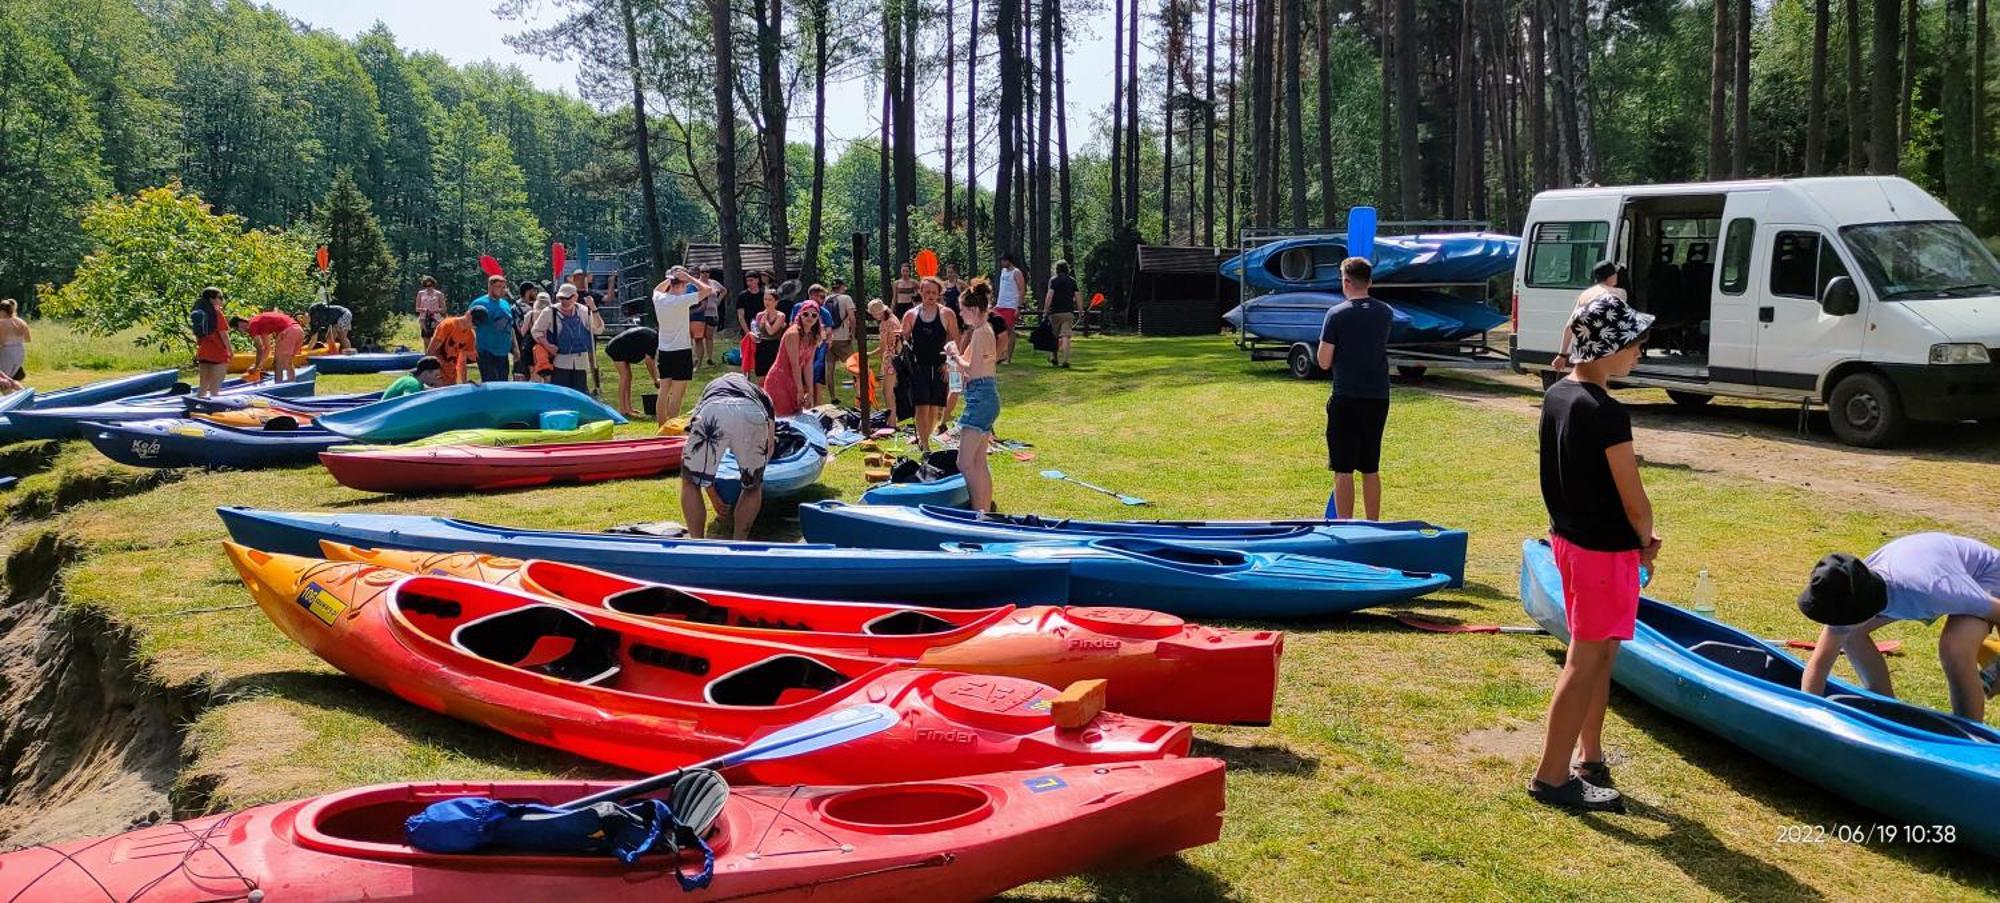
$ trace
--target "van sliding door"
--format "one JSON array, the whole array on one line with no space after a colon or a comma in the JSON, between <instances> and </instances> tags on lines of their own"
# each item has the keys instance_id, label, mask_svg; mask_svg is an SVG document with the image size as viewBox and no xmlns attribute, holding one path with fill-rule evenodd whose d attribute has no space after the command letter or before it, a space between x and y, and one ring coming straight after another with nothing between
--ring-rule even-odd
<instances>
[{"instance_id":1,"label":"van sliding door","mask_svg":"<svg viewBox=\"0 0 2000 903\"><path fill-rule=\"evenodd\" d=\"M1759 237L1758 225L1766 210L1767 191L1738 191L1729 193L1722 216L1720 246L1714 265L1708 333L1708 378L1712 384L1754 386L1758 332L1757 300L1763 297L1756 275L1762 271L1765 252Z\"/></svg>"}]
</instances>

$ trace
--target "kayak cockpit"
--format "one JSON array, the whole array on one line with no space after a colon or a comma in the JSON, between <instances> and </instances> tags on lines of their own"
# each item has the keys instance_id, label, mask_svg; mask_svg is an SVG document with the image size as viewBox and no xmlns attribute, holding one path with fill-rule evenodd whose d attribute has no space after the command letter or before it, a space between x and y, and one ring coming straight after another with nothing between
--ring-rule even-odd
<instances>
[{"instance_id":1,"label":"kayak cockpit","mask_svg":"<svg viewBox=\"0 0 2000 903\"><path fill-rule=\"evenodd\" d=\"M619 674L618 650L622 639L616 631L597 626L571 610L552 605L530 605L461 623L452 632L450 642L456 648L483 659L519 668L581 685L598 685Z\"/></svg>"},{"instance_id":2,"label":"kayak cockpit","mask_svg":"<svg viewBox=\"0 0 2000 903\"><path fill-rule=\"evenodd\" d=\"M972 523L979 523L1042 531L1140 537L1203 538L1236 541L1292 538L1310 534L1313 527L1300 525L1243 523L1235 524L1194 521L1155 521L1133 522L1103 521L1078 521L1068 518L1051 519L1034 514L984 513L927 505L920 507L924 513L936 519Z\"/></svg>"},{"instance_id":3,"label":"kayak cockpit","mask_svg":"<svg viewBox=\"0 0 2000 903\"><path fill-rule=\"evenodd\" d=\"M1186 570L1212 571L1238 571L1252 566L1250 556L1241 552L1223 549L1165 543L1139 539L1108 539L1090 543L1094 547L1169 567Z\"/></svg>"},{"instance_id":4,"label":"kayak cockpit","mask_svg":"<svg viewBox=\"0 0 2000 903\"><path fill-rule=\"evenodd\" d=\"M606 784L520 782L501 784L454 783L386 785L360 788L315 798L303 804L293 814L292 831L298 846L342 856L385 861L427 862L436 864L475 861L482 867L545 867L630 872L672 868L675 860L661 851L644 855L637 865L627 866L608 854L498 851L452 854L425 852L409 845L405 832L406 821L432 804L465 797L487 797L511 803L557 805L610 787ZM718 853L727 848L735 820L726 810L706 839ZM679 855L682 864L700 868L700 852L691 850Z\"/></svg>"},{"instance_id":5,"label":"kayak cockpit","mask_svg":"<svg viewBox=\"0 0 2000 903\"><path fill-rule=\"evenodd\" d=\"M736 707L766 707L788 705L806 701L847 684L849 677L819 661L803 655L780 654L752 664L709 682L705 698L713 704Z\"/></svg>"}]
</instances>

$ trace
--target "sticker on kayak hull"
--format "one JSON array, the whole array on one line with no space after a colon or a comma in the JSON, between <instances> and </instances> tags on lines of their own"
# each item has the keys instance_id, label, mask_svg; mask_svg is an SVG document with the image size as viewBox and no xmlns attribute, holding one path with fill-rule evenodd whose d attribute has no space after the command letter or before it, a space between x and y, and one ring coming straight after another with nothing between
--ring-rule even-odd
<instances>
[{"instance_id":1,"label":"sticker on kayak hull","mask_svg":"<svg viewBox=\"0 0 2000 903\"><path fill-rule=\"evenodd\" d=\"M297 597L298 604L327 626L332 626L337 618L346 608L346 603L316 583L310 583Z\"/></svg>"},{"instance_id":2,"label":"sticker on kayak hull","mask_svg":"<svg viewBox=\"0 0 2000 903\"><path fill-rule=\"evenodd\" d=\"M1033 793L1041 793L1065 789L1068 785L1062 778L1055 776L1039 776L1026 779L1022 783Z\"/></svg>"}]
</instances>

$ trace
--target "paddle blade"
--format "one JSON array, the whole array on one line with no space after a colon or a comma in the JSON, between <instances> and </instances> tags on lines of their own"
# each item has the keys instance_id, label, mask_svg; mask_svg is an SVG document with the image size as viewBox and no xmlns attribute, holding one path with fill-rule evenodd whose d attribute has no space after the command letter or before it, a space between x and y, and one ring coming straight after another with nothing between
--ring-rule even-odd
<instances>
[{"instance_id":1,"label":"paddle blade","mask_svg":"<svg viewBox=\"0 0 2000 903\"><path fill-rule=\"evenodd\" d=\"M1373 261L1373 246L1377 232L1377 210L1369 206L1358 206L1350 209L1347 222L1347 244L1349 254Z\"/></svg>"},{"instance_id":2,"label":"paddle blade","mask_svg":"<svg viewBox=\"0 0 2000 903\"><path fill-rule=\"evenodd\" d=\"M1329 520L1338 519L1337 501L1336 496L1330 493L1327 499L1324 512L1324 518Z\"/></svg>"},{"instance_id":3,"label":"paddle blade","mask_svg":"<svg viewBox=\"0 0 2000 903\"><path fill-rule=\"evenodd\" d=\"M1092 295L1089 306L1093 308L1101 307L1104 303L1105 297L1103 293L1099 292Z\"/></svg>"},{"instance_id":4,"label":"paddle blade","mask_svg":"<svg viewBox=\"0 0 2000 903\"><path fill-rule=\"evenodd\" d=\"M566 260L566 247L560 242L552 243L551 250L552 272L554 279L560 281L566 276L563 271Z\"/></svg>"},{"instance_id":5,"label":"paddle blade","mask_svg":"<svg viewBox=\"0 0 2000 903\"><path fill-rule=\"evenodd\" d=\"M896 710L880 704L868 703L843 708L780 730L718 760L717 768L750 762L768 761L796 756L839 745L887 730L898 723L900 716Z\"/></svg>"},{"instance_id":6,"label":"paddle blade","mask_svg":"<svg viewBox=\"0 0 2000 903\"><path fill-rule=\"evenodd\" d=\"M921 278L928 278L936 276L939 268L939 260L935 252L930 249L923 249L918 252L913 262L913 268L917 276Z\"/></svg>"},{"instance_id":7,"label":"paddle blade","mask_svg":"<svg viewBox=\"0 0 2000 903\"><path fill-rule=\"evenodd\" d=\"M1150 504L1147 500L1133 496L1120 494L1115 497L1123 504L1127 506L1144 506Z\"/></svg>"},{"instance_id":8,"label":"paddle blade","mask_svg":"<svg viewBox=\"0 0 2000 903\"><path fill-rule=\"evenodd\" d=\"M1064 480L1067 476L1063 471L1057 470L1043 470L1039 474L1045 478L1055 480Z\"/></svg>"},{"instance_id":9,"label":"paddle blade","mask_svg":"<svg viewBox=\"0 0 2000 903\"><path fill-rule=\"evenodd\" d=\"M489 277L503 275L503 271L498 261L490 255L481 255L479 262L480 269Z\"/></svg>"},{"instance_id":10,"label":"paddle blade","mask_svg":"<svg viewBox=\"0 0 2000 903\"><path fill-rule=\"evenodd\" d=\"M328 271L330 262L328 246L322 245L317 248L316 255L316 260L317 268L323 272Z\"/></svg>"}]
</instances>

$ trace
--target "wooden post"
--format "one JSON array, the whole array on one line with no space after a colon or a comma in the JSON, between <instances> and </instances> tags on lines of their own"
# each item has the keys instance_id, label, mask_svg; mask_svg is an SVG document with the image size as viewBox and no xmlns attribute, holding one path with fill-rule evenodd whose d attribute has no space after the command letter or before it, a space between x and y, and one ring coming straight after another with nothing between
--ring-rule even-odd
<instances>
[{"instance_id":1,"label":"wooden post","mask_svg":"<svg viewBox=\"0 0 2000 903\"><path fill-rule=\"evenodd\" d=\"M861 423L860 432L865 440L871 433L870 379L872 372L869 364L868 335L872 320L864 320L868 295L865 286L867 251L867 233L855 230L852 234L854 281L851 297L857 298L857 310L852 316L855 321L853 330L856 343L858 359L857 389L858 407Z\"/></svg>"}]
</instances>

